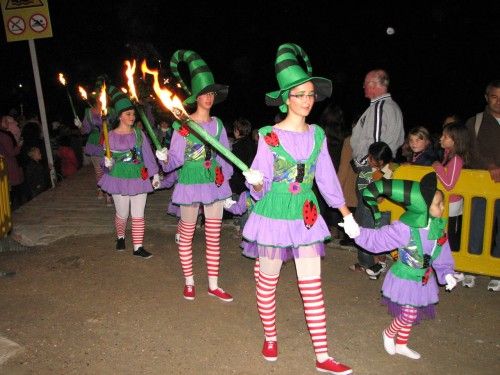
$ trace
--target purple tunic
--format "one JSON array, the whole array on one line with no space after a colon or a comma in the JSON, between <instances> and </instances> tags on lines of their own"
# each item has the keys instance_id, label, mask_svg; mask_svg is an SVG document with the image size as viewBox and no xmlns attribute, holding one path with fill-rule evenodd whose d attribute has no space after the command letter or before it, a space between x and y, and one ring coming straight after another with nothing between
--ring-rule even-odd
<instances>
[{"instance_id":1,"label":"purple tunic","mask_svg":"<svg viewBox=\"0 0 500 375\"><path fill-rule=\"evenodd\" d=\"M454 273L454 262L448 242L442 245L441 253L432 262L433 273L424 286L421 281L406 280L397 276L389 270L384 280L382 288L383 302L387 304L392 315L398 315L400 311L399 306L408 305L418 308L419 313L418 320L427 317L433 317L434 313L433 305L437 304L439 300L438 295L439 289L437 281L441 284L446 284L445 275ZM407 246L410 240L410 227L400 221L396 221L391 224L375 229L361 228L361 234L354 240L359 245L372 253L381 253ZM428 240L428 228L420 228L419 230L424 254L431 255L437 240Z\"/></svg>"},{"instance_id":2,"label":"purple tunic","mask_svg":"<svg viewBox=\"0 0 500 375\"><path fill-rule=\"evenodd\" d=\"M86 113L89 113L91 117L91 120L87 114L82 123L81 134L89 134L94 131L100 134L102 127L102 120L100 115L90 110ZM89 156L95 156L102 157L104 154L104 150L103 145L97 143L93 143L91 138L89 139L86 144L84 148L84 153Z\"/></svg>"},{"instance_id":3,"label":"purple tunic","mask_svg":"<svg viewBox=\"0 0 500 375\"><path fill-rule=\"evenodd\" d=\"M155 157L153 153L148 139L145 134L141 131L142 135L142 147L141 147L144 164L148 171L148 176L146 179L138 178L120 178L109 175L109 170L103 166L104 174L98 183L102 190L110 194L133 195L152 192L153 190L150 178L154 175L158 173L158 165ZM133 148L136 142L135 131L128 134L119 134L114 130L109 133L109 142L111 151L122 152L127 151Z\"/></svg>"},{"instance_id":4,"label":"purple tunic","mask_svg":"<svg viewBox=\"0 0 500 375\"><path fill-rule=\"evenodd\" d=\"M177 205L190 205L194 203L208 204L225 199L231 196L231 191L228 182L233 173L233 167L224 159L218 153L216 159L221 168L224 176L224 181L220 187L217 187L215 183L199 184L183 184L177 181L172 196L172 202ZM170 172L182 167L185 160L186 139L178 131L174 131L172 137L169 151L167 164L162 164L162 167L165 172ZM199 124L211 135L215 137L217 133L217 120L213 116L209 122ZM229 143L225 129L222 127L219 142L229 149ZM205 172L200 169L200 173Z\"/></svg>"},{"instance_id":5,"label":"purple tunic","mask_svg":"<svg viewBox=\"0 0 500 375\"><path fill-rule=\"evenodd\" d=\"M324 256L324 240L330 237L330 231L323 218L320 214L313 226L309 230L305 227L304 220L280 220L262 216L252 212L243 230L243 237L251 243L255 242L261 246L267 246L267 252L259 254L244 253L248 256L255 257L264 256L286 260L291 258L317 256ZM326 146L326 141L323 141L316 164L315 180L322 195L329 206L335 208L343 206L345 201L337 175ZM279 142L284 148L295 160L300 161L308 159L314 147L315 137L314 138L315 126L310 124L307 132L296 132L280 129L274 126L273 130L279 138ZM259 139L257 153L253 162L251 168L262 172L264 176L264 185L261 192L256 192L249 186L253 197L257 200L261 199L270 189L274 178L274 156L262 135ZM313 246L313 252L303 252L298 249L302 246ZM257 247L248 246L249 249Z\"/></svg>"}]
</instances>

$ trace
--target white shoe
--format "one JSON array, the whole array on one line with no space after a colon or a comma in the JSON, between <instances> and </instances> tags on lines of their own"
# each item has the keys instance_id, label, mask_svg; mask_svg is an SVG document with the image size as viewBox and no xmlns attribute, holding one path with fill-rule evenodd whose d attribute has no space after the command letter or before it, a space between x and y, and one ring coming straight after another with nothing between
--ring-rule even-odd
<instances>
[{"instance_id":1,"label":"white shoe","mask_svg":"<svg viewBox=\"0 0 500 375\"><path fill-rule=\"evenodd\" d=\"M458 281L456 282L460 282L464 280L465 275L463 273L459 272L455 272L453 275L453 277Z\"/></svg>"},{"instance_id":2,"label":"white shoe","mask_svg":"<svg viewBox=\"0 0 500 375\"><path fill-rule=\"evenodd\" d=\"M487 287L488 292L489 291L493 291L495 292L500 291L500 280L492 279L489 283Z\"/></svg>"},{"instance_id":3,"label":"white shoe","mask_svg":"<svg viewBox=\"0 0 500 375\"><path fill-rule=\"evenodd\" d=\"M462 280L462 285L465 287L472 288L476 285L475 284L476 277L472 275L465 275L463 281Z\"/></svg>"},{"instance_id":4,"label":"white shoe","mask_svg":"<svg viewBox=\"0 0 500 375\"><path fill-rule=\"evenodd\" d=\"M408 347L406 344L396 344L395 347L395 353L405 356L412 359L418 359L422 356L419 353L409 348Z\"/></svg>"},{"instance_id":5,"label":"white shoe","mask_svg":"<svg viewBox=\"0 0 500 375\"><path fill-rule=\"evenodd\" d=\"M384 348L388 354L393 355L396 353L395 346L394 338L391 338L386 335L385 331L384 330L382 334L383 338Z\"/></svg>"}]
</instances>

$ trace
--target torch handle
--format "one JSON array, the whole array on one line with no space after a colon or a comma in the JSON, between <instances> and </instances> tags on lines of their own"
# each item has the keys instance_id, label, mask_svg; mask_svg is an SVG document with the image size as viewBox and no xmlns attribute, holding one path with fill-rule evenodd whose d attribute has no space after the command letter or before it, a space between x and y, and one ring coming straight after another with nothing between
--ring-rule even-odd
<instances>
[{"instance_id":1,"label":"torch handle","mask_svg":"<svg viewBox=\"0 0 500 375\"><path fill-rule=\"evenodd\" d=\"M109 144L108 124L107 120L104 116L102 119L102 128L105 146L105 154L107 158L111 158L111 152Z\"/></svg>"},{"instance_id":2,"label":"torch handle","mask_svg":"<svg viewBox=\"0 0 500 375\"><path fill-rule=\"evenodd\" d=\"M77 118L77 116L74 106L72 98L67 87L66 88L66 89L69 101L74 117L75 118Z\"/></svg>"},{"instance_id":3,"label":"torch handle","mask_svg":"<svg viewBox=\"0 0 500 375\"><path fill-rule=\"evenodd\" d=\"M160 150L162 147L144 111L141 106L136 106L137 110L144 125L156 149L156 150Z\"/></svg>"},{"instance_id":4,"label":"torch handle","mask_svg":"<svg viewBox=\"0 0 500 375\"><path fill-rule=\"evenodd\" d=\"M193 130L205 141L215 148L219 153L225 157L237 167L242 171L246 171L250 168L233 153L222 144L215 138L209 134L206 130L193 120L189 119L187 121L188 126Z\"/></svg>"}]
</instances>

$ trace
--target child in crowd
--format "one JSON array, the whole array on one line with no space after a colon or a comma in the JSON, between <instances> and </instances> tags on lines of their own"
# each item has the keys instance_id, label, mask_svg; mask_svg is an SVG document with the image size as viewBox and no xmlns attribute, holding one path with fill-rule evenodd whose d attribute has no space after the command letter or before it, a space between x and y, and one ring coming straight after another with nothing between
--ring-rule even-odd
<instances>
[{"instance_id":1,"label":"child in crowd","mask_svg":"<svg viewBox=\"0 0 500 375\"><path fill-rule=\"evenodd\" d=\"M456 122L452 122L444 127L440 141L441 146L444 151L442 162L436 161L432 165L439 179L446 190L452 190L459 178L462 168L467 164L469 157L469 136L467 128L462 123ZM460 249L460 242L463 207L463 198L458 195L451 195L449 198L449 211L448 234L451 251L457 251ZM475 276L470 275L466 275L463 281L463 286L473 287L475 282Z\"/></svg>"},{"instance_id":2,"label":"child in crowd","mask_svg":"<svg viewBox=\"0 0 500 375\"><path fill-rule=\"evenodd\" d=\"M391 179L394 171L398 165L392 161L392 152L389 146L384 142L375 142L369 146L368 155L368 162L372 171L364 172L360 172L357 179L358 205L355 212L356 221L362 226L369 228L375 228L375 224L370 210L364 203L361 197L366 186L373 181L377 181L381 179ZM361 247L357 246L358 250L358 262L350 266L351 271L364 271L369 275L370 279L377 279L379 275L385 271L387 267L385 255L378 255L374 256ZM390 212L383 212L381 225L389 224L390 220Z\"/></svg>"},{"instance_id":3,"label":"child in crowd","mask_svg":"<svg viewBox=\"0 0 500 375\"><path fill-rule=\"evenodd\" d=\"M28 152L29 159L26 164L24 168L25 181L27 185L27 189L29 190L29 199L33 198L42 192L48 189L49 185L49 173L45 166L42 162L42 157L40 149L38 147L32 146Z\"/></svg>"},{"instance_id":4,"label":"child in crowd","mask_svg":"<svg viewBox=\"0 0 500 375\"><path fill-rule=\"evenodd\" d=\"M71 139L67 134L59 138L59 146L57 152L57 157L59 158L60 172L63 177L67 178L74 175L78 170L78 161L75 153L71 145Z\"/></svg>"},{"instance_id":5,"label":"child in crowd","mask_svg":"<svg viewBox=\"0 0 500 375\"><path fill-rule=\"evenodd\" d=\"M361 233L355 240L357 244L372 252L379 253L398 247L399 257L386 275L382 288L382 302L388 306L388 312L395 318L382 334L384 348L389 355L399 354L412 359L420 359L420 354L407 346L409 336L413 325L426 318L432 319L435 315L435 306L438 302L438 283L445 284L448 291L454 288L457 282L454 276L454 262L446 236L445 230L446 222L442 217L444 209L443 193L436 188L437 182L436 173L429 173L422 178L420 182L401 180L384 180L371 183L363 192L363 198L373 210L376 221L381 218L377 206L377 197L384 195L394 201L405 204L407 210L397 221L377 229L361 228Z\"/></svg>"},{"instance_id":6,"label":"child in crowd","mask_svg":"<svg viewBox=\"0 0 500 375\"><path fill-rule=\"evenodd\" d=\"M437 160L437 156L434 150L433 145L429 131L425 127L421 126L418 126L411 129L408 136L408 146L410 150L407 160L409 163L414 165L429 166Z\"/></svg>"}]
</instances>

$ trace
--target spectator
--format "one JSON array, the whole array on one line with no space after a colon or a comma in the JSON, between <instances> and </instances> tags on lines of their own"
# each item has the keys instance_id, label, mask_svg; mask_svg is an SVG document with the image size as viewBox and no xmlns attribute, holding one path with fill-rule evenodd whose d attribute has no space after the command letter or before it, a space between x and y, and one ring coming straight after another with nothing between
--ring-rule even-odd
<instances>
[{"instance_id":1,"label":"spectator","mask_svg":"<svg viewBox=\"0 0 500 375\"><path fill-rule=\"evenodd\" d=\"M425 166L429 166L437 160L437 156L434 150L433 143L429 132L424 126L418 126L411 129L408 135L408 143L409 153L407 157L407 161L411 164Z\"/></svg>"},{"instance_id":2,"label":"spectator","mask_svg":"<svg viewBox=\"0 0 500 375\"><path fill-rule=\"evenodd\" d=\"M252 126L249 120L245 118L240 118L233 122L233 132L235 140L232 147L232 152L248 166L251 164L255 156L257 147L251 138ZM232 193L239 197L242 192L247 190L245 183L245 179L242 173L239 169L234 169L233 175L229 181Z\"/></svg>"},{"instance_id":3,"label":"spectator","mask_svg":"<svg viewBox=\"0 0 500 375\"><path fill-rule=\"evenodd\" d=\"M59 147L57 151L57 156L59 160L59 165L60 171L58 171L65 179L75 174L78 170L78 161L74 151L71 145L71 141L70 136L66 135L59 138Z\"/></svg>"},{"instance_id":4,"label":"spectator","mask_svg":"<svg viewBox=\"0 0 500 375\"><path fill-rule=\"evenodd\" d=\"M470 138L473 142L470 167L476 169L488 170L493 181L496 183L500 183L500 148L497 143L500 138L500 79L491 81L487 86L485 93L486 106L483 112L478 113L467 120L466 125L469 131ZM484 198L473 198L472 203L471 222L470 231L469 252L473 254L479 254L483 251L483 243L486 202ZM500 257L500 200L497 198L494 208L494 219L495 227L493 231L492 256L496 257ZM500 291L500 280L492 279L488 285L488 290L496 291Z\"/></svg>"},{"instance_id":5,"label":"spectator","mask_svg":"<svg viewBox=\"0 0 500 375\"><path fill-rule=\"evenodd\" d=\"M25 179L27 187L29 191L29 195L28 199L30 200L42 192L48 189L50 183L49 177L49 173L42 161L42 157L41 152L39 148L34 145L27 153L29 159L27 163L24 168Z\"/></svg>"}]
</instances>

